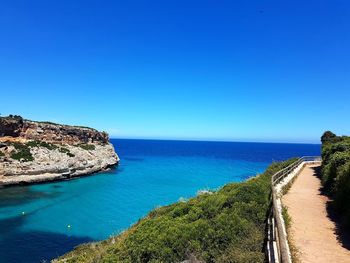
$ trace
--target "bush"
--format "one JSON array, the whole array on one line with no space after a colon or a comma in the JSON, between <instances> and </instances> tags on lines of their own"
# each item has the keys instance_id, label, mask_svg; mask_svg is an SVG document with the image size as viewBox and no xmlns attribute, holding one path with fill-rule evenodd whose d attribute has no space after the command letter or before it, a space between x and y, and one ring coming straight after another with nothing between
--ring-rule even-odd
<instances>
[{"instance_id":1,"label":"bush","mask_svg":"<svg viewBox=\"0 0 350 263\"><path fill-rule=\"evenodd\" d=\"M54 150L60 147L57 146L57 145L49 143L42 141L31 141L26 143L26 145L29 147L44 147L50 150Z\"/></svg>"},{"instance_id":2,"label":"bush","mask_svg":"<svg viewBox=\"0 0 350 263\"><path fill-rule=\"evenodd\" d=\"M29 147L39 147L40 145L40 141L30 141L25 144Z\"/></svg>"},{"instance_id":3,"label":"bush","mask_svg":"<svg viewBox=\"0 0 350 263\"><path fill-rule=\"evenodd\" d=\"M75 157L75 155L69 152L65 153L70 157Z\"/></svg>"},{"instance_id":4,"label":"bush","mask_svg":"<svg viewBox=\"0 0 350 263\"><path fill-rule=\"evenodd\" d=\"M350 151L346 151L344 152L336 152L331 155L325 165L323 165L322 170L323 175L322 178L322 182L326 190L331 191L336 190L337 189L333 189L335 185L337 177L339 173L339 169L348 162L350 161Z\"/></svg>"},{"instance_id":5,"label":"bush","mask_svg":"<svg viewBox=\"0 0 350 263\"><path fill-rule=\"evenodd\" d=\"M11 158L16 160L25 161L23 162L33 161L34 159L30 151L30 148L25 144L17 143L13 143L11 144L15 147L16 151L15 153L11 154Z\"/></svg>"},{"instance_id":6,"label":"bush","mask_svg":"<svg viewBox=\"0 0 350 263\"><path fill-rule=\"evenodd\" d=\"M79 144L78 146L82 148L82 149L89 150L95 150L95 145L91 144Z\"/></svg>"},{"instance_id":7,"label":"bush","mask_svg":"<svg viewBox=\"0 0 350 263\"><path fill-rule=\"evenodd\" d=\"M69 149L50 143L42 141L33 140L28 142L24 144L15 142L11 144L16 148L16 152L11 155L11 158L16 160L29 161L33 161L34 159L30 151L30 148L40 147L44 147L48 149L49 150L54 150L58 149L58 151L62 153L66 153L69 157L75 157L75 155L71 153ZM90 149L95 149L95 145L92 145L94 147L90 147L91 145L86 145L87 147L85 148ZM5 155L2 155L4 153L0 152L0 156L4 156Z\"/></svg>"},{"instance_id":8,"label":"bush","mask_svg":"<svg viewBox=\"0 0 350 263\"><path fill-rule=\"evenodd\" d=\"M71 153L69 149L62 147L60 147L59 150L61 153L65 153L70 157L74 157L75 155Z\"/></svg>"},{"instance_id":9,"label":"bush","mask_svg":"<svg viewBox=\"0 0 350 263\"><path fill-rule=\"evenodd\" d=\"M334 199L334 205L338 212L344 216L345 224L350 228L350 137L343 136L341 137L329 135L322 135L328 139L323 139L322 150L322 156L323 160L322 165L322 183L325 189Z\"/></svg>"},{"instance_id":10,"label":"bush","mask_svg":"<svg viewBox=\"0 0 350 263\"><path fill-rule=\"evenodd\" d=\"M338 140L338 138L334 133L330 131L326 131L321 137L321 141L324 145L324 143L333 142Z\"/></svg>"},{"instance_id":11,"label":"bush","mask_svg":"<svg viewBox=\"0 0 350 263\"><path fill-rule=\"evenodd\" d=\"M49 143L42 141L41 143L40 141L40 146L43 147L44 147L50 150L54 150L58 148L58 146L54 144Z\"/></svg>"},{"instance_id":12,"label":"bush","mask_svg":"<svg viewBox=\"0 0 350 263\"><path fill-rule=\"evenodd\" d=\"M331 157L334 153L341 152L349 152L350 150L350 141L345 140L341 142L329 143L327 143L322 145L322 154L323 164L325 165L330 161Z\"/></svg>"},{"instance_id":13,"label":"bush","mask_svg":"<svg viewBox=\"0 0 350 263\"><path fill-rule=\"evenodd\" d=\"M64 153L68 153L71 151L69 149L62 147L60 147L59 150L59 152Z\"/></svg>"},{"instance_id":14,"label":"bush","mask_svg":"<svg viewBox=\"0 0 350 263\"><path fill-rule=\"evenodd\" d=\"M69 157L74 157L75 155L71 153L70 154L70 150L64 147L60 147L54 144L45 142L44 141L40 141L34 140L36 141L30 141L26 143L27 146L31 148L38 147L44 147L50 150L54 150L58 149L58 151L62 153L66 153Z\"/></svg>"},{"instance_id":15,"label":"bush","mask_svg":"<svg viewBox=\"0 0 350 263\"><path fill-rule=\"evenodd\" d=\"M242 183L234 183L226 185L220 190L209 195L200 195L185 202L180 202L153 210L148 215L122 234L100 243L86 244L81 246L59 259L63 262L180 262L192 256L206 262L264 262L265 257L263 251L265 234L266 216L269 208L271 189L270 181L271 175L290 164L293 160L285 162L273 164L261 175Z\"/></svg>"}]
</instances>

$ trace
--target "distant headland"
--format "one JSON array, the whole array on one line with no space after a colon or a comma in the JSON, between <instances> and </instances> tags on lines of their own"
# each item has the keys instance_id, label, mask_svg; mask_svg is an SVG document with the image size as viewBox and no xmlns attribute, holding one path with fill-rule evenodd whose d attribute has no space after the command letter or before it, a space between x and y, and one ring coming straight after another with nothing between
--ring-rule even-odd
<instances>
[{"instance_id":1,"label":"distant headland","mask_svg":"<svg viewBox=\"0 0 350 263\"><path fill-rule=\"evenodd\" d=\"M109 140L109 135L105 132L100 132L94 129L86 127L65 125L48 122L41 122L28 120L16 115L10 115L6 117L0 117L0 185L7 185L26 184L68 179L74 177L90 174L105 170L119 163L119 158Z\"/></svg>"}]
</instances>

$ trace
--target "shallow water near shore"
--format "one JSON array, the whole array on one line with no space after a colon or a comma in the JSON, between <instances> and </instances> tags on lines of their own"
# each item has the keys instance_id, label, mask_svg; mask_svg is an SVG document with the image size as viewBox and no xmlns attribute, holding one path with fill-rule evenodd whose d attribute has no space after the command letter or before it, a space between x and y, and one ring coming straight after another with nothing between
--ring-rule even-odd
<instances>
[{"instance_id":1,"label":"shallow water near shore","mask_svg":"<svg viewBox=\"0 0 350 263\"><path fill-rule=\"evenodd\" d=\"M199 190L216 189L230 182L239 182L264 171L271 162L298 156L320 154L320 145L214 142L166 141L138 140L111 140L121 159L120 165L115 170L68 181L0 189L0 262L40 262L58 257L80 243L104 239L125 229L147 214L153 208L175 202L182 198L189 198L195 196Z\"/></svg>"}]
</instances>

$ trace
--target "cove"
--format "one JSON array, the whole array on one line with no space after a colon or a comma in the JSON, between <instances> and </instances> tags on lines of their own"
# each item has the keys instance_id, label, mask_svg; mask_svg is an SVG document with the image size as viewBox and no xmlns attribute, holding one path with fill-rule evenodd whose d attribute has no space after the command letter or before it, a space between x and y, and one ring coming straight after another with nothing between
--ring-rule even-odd
<instances>
[{"instance_id":1,"label":"cove","mask_svg":"<svg viewBox=\"0 0 350 263\"><path fill-rule=\"evenodd\" d=\"M127 228L155 207L172 203L181 199L195 196L199 190L216 189L229 182L240 182L263 171L273 161L283 160L294 156L313 155L320 155L320 145L302 144L237 143L231 142L164 141L148 140L111 140L121 160L120 165L114 170L68 181L0 189L0 262L39 262L52 259L70 250L75 246L84 242L102 240Z\"/></svg>"}]
</instances>

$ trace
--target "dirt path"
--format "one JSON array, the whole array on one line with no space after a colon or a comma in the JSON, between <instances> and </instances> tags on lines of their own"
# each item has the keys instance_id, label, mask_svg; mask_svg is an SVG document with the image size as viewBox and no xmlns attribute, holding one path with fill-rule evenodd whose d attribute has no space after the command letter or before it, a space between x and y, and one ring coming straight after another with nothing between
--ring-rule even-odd
<instances>
[{"instance_id":1,"label":"dirt path","mask_svg":"<svg viewBox=\"0 0 350 263\"><path fill-rule=\"evenodd\" d=\"M336 233L336 225L329 216L327 212L327 203L329 200L326 196L322 195L320 190L321 184L320 179L316 176L317 166L306 166L298 177L287 194L282 199L283 204L288 207L288 212L292 219L291 233L293 237L293 241L300 253L299 257L302 262L311 263L350 263L350 250L344 247L340 241L338 241Z\"/></svg>"}]
</instances>

